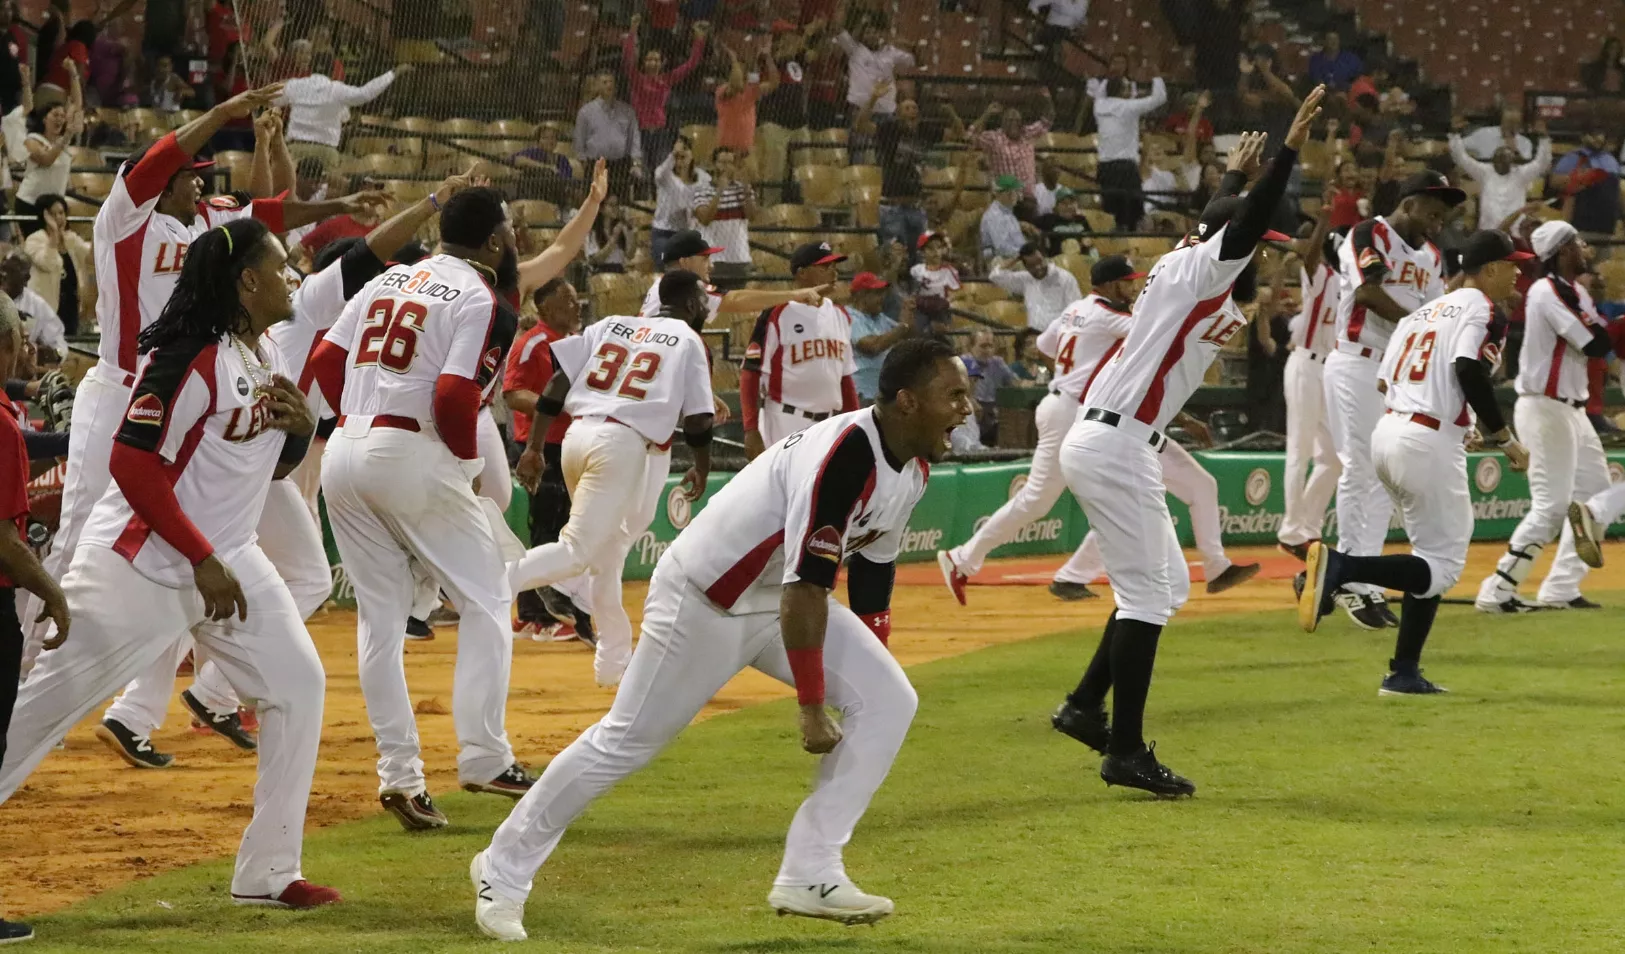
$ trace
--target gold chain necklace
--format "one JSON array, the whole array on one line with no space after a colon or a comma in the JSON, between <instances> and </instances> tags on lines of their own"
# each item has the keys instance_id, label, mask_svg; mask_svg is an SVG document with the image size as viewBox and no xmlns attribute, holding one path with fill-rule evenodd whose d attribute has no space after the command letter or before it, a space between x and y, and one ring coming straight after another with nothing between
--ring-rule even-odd
<instances>
[{"instance_id":1,"label":"gold chain necklace","mask_svg":"<svg viewBox=\"0 0 1625 954\"><path fill-rule=\"evenodd\" d=\"M236 335L231 335L230 338L246 369L256 395L264 391L271 382L271 375L269 366L261 361L246 347ZM264 372L263 380L259 372Z\"/></svg>"}]
</instances>

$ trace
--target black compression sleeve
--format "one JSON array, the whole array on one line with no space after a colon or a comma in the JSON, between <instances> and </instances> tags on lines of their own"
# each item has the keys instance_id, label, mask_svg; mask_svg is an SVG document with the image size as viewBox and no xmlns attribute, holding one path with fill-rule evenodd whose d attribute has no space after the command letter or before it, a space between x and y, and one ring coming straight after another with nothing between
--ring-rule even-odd
<instances>
[{"instance_id":1,"label":"black compression sleeve","mask_svg":"<svg viewBox=\"0 0 1625 954\"><path fill-rule=\"evenodd\" d=\"M1592 341L1582 349L1584 354L1589 358L1598 358L1605 357L1612 351L1612 343L1606 330L1598 326L1590 326Z\"/></svg>"},{"instance_id":2,"label":"black compression sleeve","mask_svg":"<svg viewBox=\"0 0 1625 954\"><path fill-rule=\"evenodd\" d=\"M285 436L284 445L279 456L279 464L288 467L296 467L303 461L310 447L311 439L309 435L295 435L290 433Z\"/></svg>"},{"instance_id":3,"label":"black compression sleeve","mask_svg":"<svg viewBox=\"0 0 1625 954\"><path fill-rule=\"evenodd\" d=\"M895 578L896 562L878 563L870 561L854 553L848 560L848 597L851 610L860 616L866 616L885 611L889 609Z\"/></svg>"},{"instance_id":4,"label":"black compression sleeve","mask_svg":"<svg viewBox=\"0 0 1625 954\"><path fill-rule=\"evenodd\" d=\"M364 241L356 243L342 255L338 264L341 269L344 299L347 301L372 279L384 271L385 265Z\"/></svg>"},{"instance_id":5,"label":"black compression sleeve","mask_svg":"<svg viewBox=\"0 0 1625 954\"><path fill-rule=\"evenodd\" d=\"M1245 257L1253 251L1274 217L1298 157L1297 150L1283 146L1275 156L1269 169L1243 201L1243 207L1226 228L1219 256L1221 260L1234 261Z\"/></svg>"},{"instance_id":6,"label":"black compression sleeve","mask_svg":"<svg viewBox=\"0 0 1625 954\"><path fill-rule=\"evenodd\" d=\"M1227 197L1239 195L1246 185L1247 177L1245 173L1239 171L1231 170L1224 173L1219 186L1215 194L1221 197Z\"/></svg>"},{"instance_id":7,"label":"black compression sleeve","mask_svg":"<svg viewBox=\"0 0 1625 954\"><path fill-rule=\"evenodd\" d=\"M1455 358L1454 369L1466 400L1478 418L1480 432L1487 435L1501 431L1506 427L1505 420L1496 399L1488 370L1480 359L1464 356Z\"/></svg>"},{"instance_id":8,"label":"black compression sleeve","mask_svg":"<svg viewBox=\"0 0 1625 954\"><path fill-rule=\"evenodd\" d=\"M30 461L35 461L68 456L69 436L67 432L40 432L26 429L23 433L25 447Z\"/></svg>"}]
</instances>

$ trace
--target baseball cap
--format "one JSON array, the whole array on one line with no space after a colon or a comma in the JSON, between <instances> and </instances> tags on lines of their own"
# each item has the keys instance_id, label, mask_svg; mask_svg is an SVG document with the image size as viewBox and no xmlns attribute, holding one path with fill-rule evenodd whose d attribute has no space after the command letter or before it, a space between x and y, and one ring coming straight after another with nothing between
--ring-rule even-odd
<instances>
[{"instance_id":1,"label":"baseball cap","mask_svg":"<svg viewBox=\"0 0 1625 954\"><path fill-rule=\"evenodd\" d=\"M676 232L668 241L663 255L663 264L673 264L685 258L703 255L707 256L723 252L723 248L711 246L695 229Z\"/></svg>"},{"instance_id":2,"label":"baseball cap","mask_svg":"<svg viewBox=\"0 0 1625 954\"><path fill-rule=\"evenodd\" d=\"M1401 186L1399 197L1401 200L1416 195L1425 195L1438 199L1451 207L1461 204L1466 199L1466 193L1461 189L1454 187L1445 175L1433 170L1423 170L1405 179Z\"/></svg>"},{"instance_id":3,"label":"baseball cap","mask_svg":"<svg viewBox=\"0 0 1625 954\"><path fill-rule=\"evenodd\" d=\"M1197 231L1198 240L1205 240L1229 223L1242 206L1243 199L1234 195L1212 199L1204 209L1198 222ZM1261 240L1275 242L1290 242L1292 237L1274 230L1265 230Z\"/></svg>"},{"instance_id":4,"label":"baseball cap","mask_svg":"<svg viewBox=\"0 0 1625 954\"><path fill-rule=\"evenodd\" d=\"M1548 260L1565 245L1578 238L1578 231L1568 222L1556 220L1544 223L1535 229L1529 240L1536 257L1543 261Z\"/></svg>"},{"instance_id":5,"label":"baseball cap","mask_svg":"<svg viewBox=\"0 0 1625 954\"><path fill-rule=\"evenodd\" d=\"M917 241L917 248L923 249L928 243L934 239L942 241L945 245L947 240L943 233L932 231L928 231L921 234Z\"/></svg>"},{"instance_id":6,"label":"baseball cap","mask_svg":"<svg viewBox=\"0 0 1625 954\"><path fill-rule=\"evenodd\" d=\"M872 272L860 272L851 279L850 288L853 292L884 289L889 287L889 283Z\"/></svg>"},{"instance_id":7,"label":"baseball cap","mask_svg":"<svg viewBox=\"0 0 1625 954\"><path fill-rule=\"evenodd\" d=\"M792 274L809 267L846 261L846 256L837 254L827 242L804 244L795 249L790 258L790 266Z\"/></svg>"},{"instance_id":8,"label":"baseball cap","mask_svg":"<svg viewBox=\"0 0 1625 954\"><path fill-rule=\"evenodd\" d=\"M994 181L994 190L999 193L1020 190L1024 188L1020 179L1013 175L1000 175Z\"/></svg>"},{"instance_id":9,"label":"baseball cap","mask_svg":"<svg viewBox=\"0 0 1625 954\"><path fill-rule=\"evenodd\" d=\"M1481 230L1472 234L1461 248L1461 266L1464 271L1474 271L1488 264L1503 260L1519 262L1535 259L1534 254L1517 250L1510 236L1498 230Z\"/></svg>"},{"instance_id":10,"label":"baseball cap","mask_svg":"<svg viewBox=\"0 0 1625 954\"><path fill-rule=\"evenodd\" d=\"M140 162L156 143L151 143L132 152L126 161L125 170L130 169ZM193 158L189 164L183 164L178 171L187 169L198 171L211 168L216 164L214 160L204 160Z\"/></svg>"},{"instance_id":11,"label":"baseball cap","mask_svg":"<svg viewBox=\"0 0 1625 954\"><path fill-rule=\"evenodd\" d=\"M1057 203L1065 199L1077 197L1078 192L1068 187L1062 186L1054 190L1053 197Z\"/></svg>"},{"instance_id":12,"label":"baseball cap","mask_svg":"<svg viewBox=\"0 0 1625 954\"><path fill-rule=\"evenodd\" d=\"M1147 273L1135 271L1125 255L1113 255L1101 259L1091 267L1091 285L1099 286L1122 280L1131 280L1145 277Z\"/></svg>"}]
</instances>

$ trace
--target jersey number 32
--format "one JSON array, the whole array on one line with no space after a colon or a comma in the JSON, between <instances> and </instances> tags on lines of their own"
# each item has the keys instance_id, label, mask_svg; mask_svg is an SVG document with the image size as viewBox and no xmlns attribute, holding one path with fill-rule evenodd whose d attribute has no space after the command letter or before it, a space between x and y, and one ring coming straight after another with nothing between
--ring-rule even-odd
<instances>
[{"instance_id":1,"label":"jersey number 32","mask_svg":"<svg viewBox=\"0 0 1625 954\"><path fill-rule=\"evenodd\" d=\"M375 365L402 375L408 371L416 355L418 340L428 313L426 307L414 302L397 303L394 299L381 298L371 304L360 339L354 364L356 368Z\"/></svg>"},{"instance_id":2,"label":"jersey number 32","mask_svg":"<svg viewBox=\"0 0 1625 954\"><path fill-rule=\"evenodd\" d=\"M643 400L648 394L644 386L653 381L660 367L661 355L653 351L629 352L627 348L612 342L602 343L594 356L596 365L583 381L587 387L633 400Z\"/></svg>"}]
</instances>

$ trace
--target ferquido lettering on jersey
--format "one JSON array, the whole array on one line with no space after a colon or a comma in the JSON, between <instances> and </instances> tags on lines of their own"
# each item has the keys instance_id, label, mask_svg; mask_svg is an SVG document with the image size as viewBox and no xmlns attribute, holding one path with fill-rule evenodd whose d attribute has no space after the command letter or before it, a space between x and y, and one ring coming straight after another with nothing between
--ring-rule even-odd
<instances>
[{"instance_id":1,"label":"ferquido lettering on jersey","mask_svg":"<svg viewBox=\"0 0 1625 954\"><path fill-rule=\"evenodd\" d=\"M814 339L792 344L789 348L790 364L794 366L808 361L827 359L840 360L844 359L847 342L835 339Z\"/></svg>"},{"instance_id":2,"label":"ferquido lettering on jersey","mask_svg":"<svg viewBox=\"0 0 1625 954\"><path fill-rule=\"evenodd\" d=\"M381 287L397 289L404 293L419 296L434 298L450 303L460 297L462 290L438 281L431 281L432 274L425 269L414 272L397 271L386 274L381 281Z\"/></svg>"},{"instance_id":3,"label":"ferquido lettering on jersey","mask_svg":"<svg viewBox=\"0 0 1625 954\"><path fill-rule=\"evenodd\" d=\"M635 344L648 344L677 347L682 341L678 336L655 330L647 326L634 326L614 321L607 329L608 333L627 340Z\"/></svg>"},{"instance_id":4,"label":"ferquido lettering on jersey","mask_svg":"<svg viewBox=\"0 0 1625 954\"><path fill-rule=\"evenodd\" d=\"M841 534L832 526L823 526L808 536L804 548L808 555L835 562L839 562L842 551Z\"/></svg>"},{"instance_id":5,"label":"ferquido lettering on jersey","mask_svg":"<svg viewBox=\"0 0 1625 954\"><path fill-rule=\"evenodd\" d=\"M161 425L164 417L164 407L161 399L154 394L148 393L137 397L131 404L127 411L126 420L131 423L138 424Z\"/></svg>"}]
</instances>

